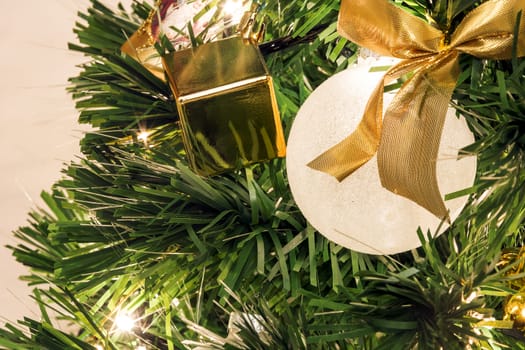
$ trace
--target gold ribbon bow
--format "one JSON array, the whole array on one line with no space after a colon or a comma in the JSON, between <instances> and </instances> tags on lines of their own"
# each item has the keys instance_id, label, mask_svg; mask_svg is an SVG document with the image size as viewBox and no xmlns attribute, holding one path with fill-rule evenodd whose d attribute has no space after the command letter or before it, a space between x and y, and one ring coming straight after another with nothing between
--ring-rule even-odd
<instances>
[{"instance_id":1,"label":"gold ribbon bow","mask_svg":"<svg viewBox=\"0 0 525 350\"><path fill-rule=\"evenodd\" d=\"M333 175L340 181L366 163L377 152L379 173L382 185L390 191L408 198L443 219L448 215L437 184L435 163L447 108L459 74L459 53L466 53L480 58L493 59L511 59L517 15L525 9L525 0L492 0L484 3L468 13L450 36L422 20L383 0L342 0L338 23L338 32L358 45L368 48L382 55L392 56L404 59L388 71L369 99L363 118L355 131L341 142L331 148L309 163L310 167ZM384 85L412 71L414 75L402 86L387 109L382 120ZM525 56L525 20L521 20L519 28L517 56Z\"/></svg>"}]
</instances>

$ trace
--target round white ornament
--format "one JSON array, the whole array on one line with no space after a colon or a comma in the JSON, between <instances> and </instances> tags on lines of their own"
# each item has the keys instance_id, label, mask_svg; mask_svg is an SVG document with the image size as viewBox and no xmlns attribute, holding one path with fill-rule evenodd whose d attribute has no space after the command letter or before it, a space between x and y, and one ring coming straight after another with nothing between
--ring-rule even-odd
<instances>
[{"instance_id":1,"label":"round white ornament","mask_svg":"<svg viewBox=\"0 0 525 350\"><path fill-rule=\"evenodd\" d=\"M307 164L322 153L348 136L358 125L369 97L385 72L370 72L371 65L384 65L385 61L367 60L364 64L360 64L334 75L318 87L301 107L292 126L287 145L287 169L289 182L294 199L309 223L328 239L347 248L360 252L379 255L395 254L419 247L421 243L416 232L419 226L425 234L428 230L437 236L448 226L425 209L405 198L394 194L382 187L379 177L376 156L341 182L328 174L309 168ZM450 108L447 113L437 160L437 177L440 190L443 195L467 188L473 185L476 172L476 156L457 159L458 151L473 142L474 138L463 118L456 118L454 110ZM444 202L453 221L458 216L469 198L465 196ZM384 110L388 106L394 95L387 93L384 97Z\"/></svg>"}]
</instances>

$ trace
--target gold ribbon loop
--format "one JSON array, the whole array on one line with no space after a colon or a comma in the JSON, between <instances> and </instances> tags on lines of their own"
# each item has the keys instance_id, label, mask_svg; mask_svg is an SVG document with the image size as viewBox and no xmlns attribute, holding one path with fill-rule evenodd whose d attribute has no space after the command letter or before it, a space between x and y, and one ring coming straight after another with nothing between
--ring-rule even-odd
<instances>
[{"instance_id":1,"label":"gold ribbon loop","mask_svg":"<svg viewBox=\"0 0 525 350\"><path fill-rule=\"evenodd\" d=\"M341 181L371 159L377 150L379 174L384 187L415 202L440 218L447 218L448 214L438 187L436 175L436 160L447 108L459 74L459 53L467 53L481 58L496 59L511 59L516 19L520 11L525 12L525 0L492 0L484 3L466 15L446 44L445 33L384 0L342 0L338 23L339 33L357 44L383 55L404 59L388 71L369 99L361 122L353 133L309 163L310 167L332 175ZM387 109L383 120L383 91L385 85L409 72L414 72L413 76L402 86ZM517 56L525 56L525 20L521 20L518 30Z\"/></svg>"}]
</instances>

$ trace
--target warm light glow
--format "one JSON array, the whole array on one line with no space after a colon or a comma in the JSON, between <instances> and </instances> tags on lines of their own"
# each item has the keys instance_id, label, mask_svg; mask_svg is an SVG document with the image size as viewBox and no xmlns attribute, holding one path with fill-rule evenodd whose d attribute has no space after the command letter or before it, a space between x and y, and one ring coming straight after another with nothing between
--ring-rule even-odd
<instances>
[{"instance_id":1,"label":"warm light glow","mask_svg":"<svg viewBox=\"0 0 525 350\"><path fill-rule=\"evenodd\" d=\"M118 330L122 331L123 332L131 332L135 325L135 320L128 315L128 314L124 313L120 314L120 312L115 319L115 324Z\"/></svg>"},{"instance_id":2,"label":"warm light glow","mask_svg":"<svg viewBox=\"0 0 525 350\"><path fill-rule=\"evenodd\" d=\"M101 345L97 345L94 347L98 350L104 350L102 346Z\"/></svg>"},{"instance_id":3,"label":"warm light glow","mask_svg":"<svg viewBox=\"0 0 525 350\"><path fill-rule=\"evenodd\" d=\"M175 299L174 297L171 303L174 307L178 307L180 305L180 301L179 299L175 297Z\"/></svg>"},{"instance_id":4,"label":"warm light glow","mask_svg":"<svg viewBox=\"0 0 525 350\"><path fill-rule=\"evenodd\" d=\"M244 14L245 10L242 1L238 0L228 0L224 3L223 8L224 14L231 17L231 21L234 23L238 23L241 19Z\"/></svg>"},{"instance_id":5,"label":"warm light glow","mask_svg":"<svg viewBox=\"0 0 525 350\"><path fill-rule=\"evenodd\" d=\"M520 313L521 317L525 318L525 308L522 308L520 311Z\"/></svg>"},{"instance_id":6,"label":"warm light glow","mask_svg":"<svg viewBox=\"0 0 525 350\"><path fill-rule=\"evenodd\" d=\"M138 350L147 350L146 346L142 345L140 345L135 349Z\"/></svg>"},{"instance_id":7,"label":"warm light glow","mask_svg":"<svg viewBox=\"0 0 525 350\"><path fill-rule=\"evenodd\" d=\"M147 144L149 135L150 135L150 132L146 131L142 131L137 135L137 139Z\"/></svg>"}]
</instances>

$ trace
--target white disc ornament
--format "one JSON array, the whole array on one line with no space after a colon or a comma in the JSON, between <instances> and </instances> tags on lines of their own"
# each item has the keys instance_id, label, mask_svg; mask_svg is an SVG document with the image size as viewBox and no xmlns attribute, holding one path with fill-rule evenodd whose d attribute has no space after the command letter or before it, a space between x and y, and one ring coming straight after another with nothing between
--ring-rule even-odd
<instances>
[{"instance_id":1,"label":"white disc ornament","mask_svg":"<svg viewBox=\"0 0 525 350\"><path fill-rule=\"evenodd\" d=\"M444 222L440 232L436 232L442 221L415 203L383 188L380 182L376 156L341 182L328 174L309 168L307 164L322 153L348 136L357 126L363 114L368 99L385 72L370 72L371 63L369 61L336 74L318 87L301 107L292 126L287 145L287 168L289 182L294 199L309 223L328 239L347 248L364 253L385 255L403 252L421 246L417 233L418 226L425 234L428 230L437 235L448 226ZM448 109L437 161L437 177L440 190L443 195L461 190L472 186L476 172L476 156L457 159L458 151L473 142L474 138L463 118L457 118L453 109ZM467 201L467 196L445 201L452 222L458 216ZM384 109L388 106L394 95L386 93L384 97Z\"/></svg>"}]
</instances>

